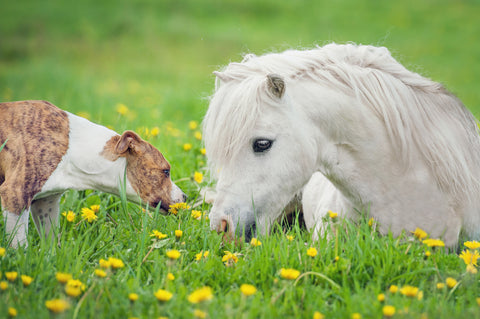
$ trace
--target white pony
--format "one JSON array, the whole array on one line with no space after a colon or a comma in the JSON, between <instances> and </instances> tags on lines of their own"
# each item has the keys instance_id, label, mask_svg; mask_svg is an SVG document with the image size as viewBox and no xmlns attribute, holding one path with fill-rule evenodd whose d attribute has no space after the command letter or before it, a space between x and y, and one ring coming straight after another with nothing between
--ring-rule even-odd
<instances>
[{"instance_id":1,"label":"white pony","mask_svg":"<svg viewBox=\"0 0 480 319\"><path fill-rule=\"evenodd\" d=\"M478 239L480 234L480 143L479 132L475 119L459 100L441 85L406 69L392 57L386 48L348 44L330 44L311 50L290 50L279 54L247 55L241 63L231 63L222 71L217 73L216 89L204 120L204 141L212 175L217 179L217 196L210 214L211 228L250 238L257 232L265 234L287 205L304 189L302 201L307 228L322 231L321 218L330 210L336 211L342 216L354 218L363 210L378 221L381 234L391 232L396 236L404 230L413 231L418 227L427 231L432 238L442 238L447 246L455 246L462 228L468 237Z\"/></svg>"}]
</instances>

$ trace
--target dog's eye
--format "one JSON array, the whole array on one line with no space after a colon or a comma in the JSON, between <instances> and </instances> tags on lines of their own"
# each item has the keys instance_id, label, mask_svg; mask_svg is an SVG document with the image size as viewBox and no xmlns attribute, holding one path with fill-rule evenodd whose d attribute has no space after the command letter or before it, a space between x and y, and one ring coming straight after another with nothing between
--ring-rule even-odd
<instances>
[{"instance_id":1,"label":"dog's eye","mask_svg":"<svg viewBox=\"0 0 480 319\"><path fill-rule=\"evenodd\" d=\"M255 153L259 153L264 152L270 149L273 143L273 141L268 139L258 139L254 141L252 146L253 150Z\"/></svg>"},{"instance_id":2,"label":"dog's eye","mask_svg":"<svg viewBox=\"0 0 480 319\"><path fill-rule=\"evenodd\" d=\"M168 169L164 170L163 171L163 172L167 178L170 177L170 170Z\"/></svg>"}]
</instances>

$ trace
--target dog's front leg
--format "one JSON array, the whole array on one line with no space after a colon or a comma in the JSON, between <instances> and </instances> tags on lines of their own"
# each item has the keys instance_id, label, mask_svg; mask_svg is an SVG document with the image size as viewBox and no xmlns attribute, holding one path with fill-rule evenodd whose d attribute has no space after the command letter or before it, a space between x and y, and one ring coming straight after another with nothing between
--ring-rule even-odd
<instances>
[{"instance_id":1,"label":"dog's front leg","mask_svg":"<svg viewBox=\"0 0 480 319\"><path fill-rule=\"evenodd\" d=\"M45 233L45 239L52 235L52 240L55 233L52 228L58 226L59 208L60 199L63 194L57 194L47 197L43 198L34 200L31 205L31 211L34 222L39 234Z\"/></svg>"},{"instance_id":2,"label":"dog's front leg","mask_svg":"<svg viewBox=\"0 0 480 319\"><path fill-rule=\"evenodd\" d=\"M7 236L7 241L11 235L11 246L16 249L20 246L25 246L25 249L28 245L27 239L29 216L30 210L24 210L20 215L3 210L3 214L5 223L5 229Z\"/></svg>"}]
</instances>

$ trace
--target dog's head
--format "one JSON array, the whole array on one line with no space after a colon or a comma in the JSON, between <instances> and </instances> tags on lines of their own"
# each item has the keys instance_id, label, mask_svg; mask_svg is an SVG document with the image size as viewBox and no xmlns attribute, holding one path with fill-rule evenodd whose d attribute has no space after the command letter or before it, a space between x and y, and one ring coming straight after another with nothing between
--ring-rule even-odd
<instances>
[{"instance_id":1,"label":"dog's head","mask_svg":"<svg viewBox=\"0 0 480 319\"><path fill-rule=\"evenodd\" d=\"M171 204L186 201L186 196L180 188L171 181L170 174L170 165L161 152L149 143L145 141L133 131L126 131L120 136L116 136L109 141L106 147L109 151L109 159L113 161L121 157L126 157L126 168L127 178L133 188L143 202L148 204L153 207L160 205L161 209L168 211Z\"/></svg>"}]
</instances>

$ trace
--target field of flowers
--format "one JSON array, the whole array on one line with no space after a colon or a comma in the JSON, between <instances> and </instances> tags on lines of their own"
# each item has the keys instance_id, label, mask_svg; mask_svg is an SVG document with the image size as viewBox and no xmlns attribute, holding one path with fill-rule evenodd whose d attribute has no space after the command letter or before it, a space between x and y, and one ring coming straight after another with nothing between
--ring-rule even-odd
<instances>
[{"instance_id":1,"label":"field of flowers","mask_svg":"<svg viewBox=\"0 0 480 319\"><path fill-rule=\"evenodd\" d=\"M479 242L461 241L456 251L446 251L441 240L430 237L420 229L396 238L378 235L374 221L364 216L357 225L340 219L332 211L325 221L329 224L329 237L313 242L300 217L277 225L270 236L256 238L248 243L223 241L222 235L210 230L208 218L209 206L202 201L200 191L210 186L202 140L201 121L214 87L213 71L249 52L262 53L290 48L310 47L332 41L384 45L406 66L443 83L460 97L476 116L480 116L480 92L478 88L480 45L478 41L480 6L476 1L407 1L391 2L341 0L337 1L211 0L130 0L78 1L67 6L60 0L44 1L3 2L0 23L0 101L45 99L64 109L121 132L127 129L134 130L161 150L172 165L172 178L189 196L186 203L172 207L169 216L134 205L119 197L92 190L66 192L61 202L61 217L56 240L43 240L31 222L28 248L9 249L2 220L0 224L0 318L353 318L480 318Z\"/></svg>"}]
</instances>

